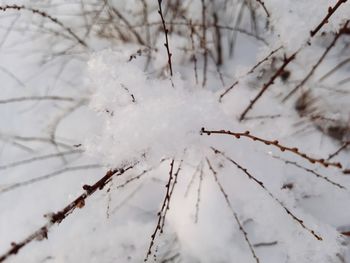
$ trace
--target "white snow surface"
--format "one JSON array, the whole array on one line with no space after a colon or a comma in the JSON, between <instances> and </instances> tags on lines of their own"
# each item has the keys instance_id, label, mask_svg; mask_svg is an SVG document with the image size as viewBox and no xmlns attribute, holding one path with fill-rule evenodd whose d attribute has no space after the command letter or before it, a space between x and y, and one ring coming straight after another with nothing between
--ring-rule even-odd
<instances>
[{"instance_id":1,"label":"white snow surface","mask_svg":"<svg viewBox=\"0 0 350 263\"><path fill-rule=\"evenodd\" d=\"M350 177L339 169L311 163L299 156L253 140L226 135L200 135L201 128L242 132L248 130L253 134L300 150L315 158L326 158L343 144L324 131L338 123L346 125L350 119L350 108L348 87L349 65L345 64L327 78L321 79L348 56L348 36L342 37L303 87L286 104L280 101L309 73L350 13L350 2L345 2L308 46L311 32L337 0L264 0L270 19L266 24L266 15L258 1L206 1L208 28L208 69L204 86L204 52L201 41L202 0L175 1L179 10L174 20L170 8L165 18L178 23L169 34L174 76L169 75L167 54L156 1L107 1L109 5L119 11L146 42L148 30L142 13L146 2L151 44L141 45L125 23L109 9L98 1L68 1L56 0L48 2L28 1L17 2L45 11L59 19L88 44L88 48L78 45L69 33L45 18L25 11L8 10L0 15L0 76L2 83L0 112L0 255L45 224L49 218L43 216L60 210L84 192L82 185L92 185L104 176L108 170L132 165L136 166L121 176L114 177L107 185L87 198L84 207L75 210L60 223L50 228L47 239L33 241L5 262L143 262L151 240L166 193L171 161L174 160L173 172L179 171L165 221L163 233L155 238L149 262L220 263L232 262L245 263L256 262L237 220L241 223L260 263L337 263L350 262L349 238L341 233L350 231ZM287 79L277 78L274 83L249 112L245 121L239 122L239 116L283 61L284 57L299 49L299 55L286 69L291 73ZM301 116L295 109L295 102L307 90L316 100L312 106L325 118L315 121L309 116ZM216 33L212 16L216 11L219 16L223 61L222 65L216 66ZM9 103L8 98L59 96L69 100L31 100ZM343 169L349 169L349 150L344 150L330 160L343 163ZM273 50L283 45L272 59L265 61L251 74L246 73ZM190 31L182 17L191 18L196 30L192 44ZM217 173L217 177L232 207L230 208L212 173L208 161ZM242 166L240 170L220 154L215 154L212 146ZM239 83L220 101L219 96L238 79ZM264 188L247 176L243 169L263 183ZM228 50L234 38L236 42L231 57ZM311 231L323 238L318 241ZM14 3L2 0L1 5ZM252 14L248 7L256 8Z\"/></svg>"}]
</instances>

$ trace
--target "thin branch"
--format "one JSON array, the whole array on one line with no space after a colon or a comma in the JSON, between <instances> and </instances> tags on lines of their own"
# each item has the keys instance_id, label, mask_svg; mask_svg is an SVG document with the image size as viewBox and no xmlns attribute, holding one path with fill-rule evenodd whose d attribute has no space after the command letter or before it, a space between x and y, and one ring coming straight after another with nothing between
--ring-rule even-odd
<instances>
[{"instance_id":1,"label":"thin branch","mask_svg":"<svg viewBox=\"0 0 350 263\"><path fill-rule=\"evenodd\" d=\"M92 169L101 168L101 165L97 164L92 164L94 165L83 165L68 167L49 173L38 177L27 180L20 182L15 183L1 189L0 190L0 194L8 192L16 189L22 187L33 184L39 182L49 179L50 179L59 175L67 172L84 170L88 169Z\"/></svg>"},{"instance_id":2,"label":"thin branch","mask_svg":"<svg viewBox=\"0 0 350 263\"><path fill-rule=\"evenodd\" d=\"M311 38L312 37L314 37L319 30L326 24L328 23L329 19L342 4L347 2L347 0L338 0L334 7L330 7L328 8L328 12L326 16L324 18L315 29L310 31Z\"/></svg>"},{"instance_id":3,"label":"thin branch","mask_svg":"<svg viewBox=\"0 0 350 263\"><path fill-rule=\"evenodd\" d=\"M350 141L346 141L348 142L343 143L343 145L333 153L329 155L330 156L326 159L329 160L333 158L339 154L339 153L345 149L350 145Z\"/></svg>"},{"instance_id":4,"label":"thin branch","mask_svg":"<svg viewBox=\"0 0 350 263\"><path fill-rule=\"evenodd\" d=\"M69 155L81 153L84 152L81 150L69 150L64 152L58 153L53 153L35 157L28 159L18 161L10 163L4 165L0 165L0 170L3 170L19 166L26 164L32 163L33 162L45 160L58 157L64 155Z\"/></svg>"},{"instance_id":5,"label":"thin branch","mask_svg":"<svg viewBox=\"0 0 350 263\"><path fill-rule=\"evenodd\" d=\"M343 186L338 183L335 182L331 180L325 176L322 175L313 170L308 168L301 165L296 162L290 161L277 156L274 156L272 157L282 161L286 164L292 165L296 167L314 175L318 178L322 179L327 182L341 189L345 189L347 188Z\"/></svg>"},{"instance_id":6,"label":"thin branch","mask_svg":"<svg viewBox=\"0 0 350 263\"><path fill-rule=\"evenodd\" d=\"M283 102L287 101L295 92L303 86L305 85L305 84L314 73L315 71L322 62L331 49L334 47L337 41L344 32L345 28L346 30L349 23L349 19L345 24L335 36L333 40L325 50L319 59L312 68L302 81L292 90L286 95L282 101Z\"/></svg>"},{"instance_id":7,"label":"thin branch","mask_svg":"<svg viewBox=\"0 0 350 263\"><path fill-rule=\"evenodd\" d=\"M147 46L145 42L139 34L125 17L113 6L109 6L108 4L108 7L112 10L115 15L117 15L120 20L122 20L130 31L135 37L139 43L140 44L146 46Z\"/></svg>"},{"instance_id":8,"label":"thin branch","mask_svg":"<svg viewBox=\"0 0 350 263\"><path fill-rule=\"evenodd\" d=\"M48 216L49 221L41 227L25 238L19 242L11 242L11 248L6 251L3 255L0 255L0 262L4 262L6 260L10 257L17 254L23 248L35 240L39 240L47 239L49 229L56 224L60 223L67 217L74 212L75 208L83 208L85 204L85 200L93 194L98 190L102 190L105 186L105 185L109 183L113 176L119 176L123 174L134 167L134 165L131 165L125 168L110 170L99 180L95 184L91 185L84 185L83 188L85 191L73 201L59 211Z\"/></svg>"},{"instance_id":9,"label":"thin branch","mask_svg":"<svg viewBox=\"0 0 350 263\"><path fill-rule=\"evenodd\" d=\"M201 199L201 191L203 179L203 168L202 166L199 174L199 182L197 190L197 196L195 208L195 221L193 222L198 223L199 215L199 206Z\"/></svg>"},{"instance_id":10,"label":"thin branch","mask_svg":"<svg viewBox=\"0 0 350 263\"><path fill-rule=\"evenodd\" d=\"M320 235L316 234L315 231L306 226L303 221L296 216L277 198L273 195L271 191L266 188L263 183L257 179L250 173L249 173L247 169L239 164L235 161L227 156L222 152L214 148L212 148L215 154L219 154L222 156L234 165L246 175L249 179L253 181L259 186L274 200L284 209L286 213L304 229L307 231L318 240L322 242L323 239Z\"/></svg>"},{"instance_id":11,"label":"thin branch","mask_svg":"<svg viewBox=\"0 0 350 263\"><path fill-rule=\"evenodd\" d=\"M244 228L244 227L240 220L238 215L233 208L233 207L229 199L227 194L224 189L220 181L218 180L217 173L212 166L208 158L206 158L206 159L209 169L214 177L215 181L224 197L227 205L229 208L233 216L239 227L239 229L242 233L244 236L246 242L256 262L258 263L260 262L259 259L256 254L251 242L250 241L248 237L248 234Z\"/></svg>"},{"instance_id":12,"label":"thin branch","mask_svg":"<svg viewBox=\"0 0 350 263\"><path fill-rule=\"evenodd\" d=\"M251 139L249 140L258 141L263 143L266 145L271 145L275 147L280 149L283 153L285 151L290 152L303 158L307 160L312 163L318 163L324 166L325 167L332 166L341 169L342 167L341 163L337 162L329 162L324 159L319 159L311 157L308 155L299 151L298 148L285 146L280 144L279 141L275 140L269 140L257 137L253 135L251 135L249 131L247 131L243 133L239 133L230 131L222 130L207 130L203 128L202 127L201 134L208 134L206 135L217 134L228 135L232 136L237 139L241 139L239 138L244 137Z\"/></svg>"},{"instance_id":13,"label":"thin branch","mask_svg":"<svg viewBox=\"0 0 350 263\"><path fill-rule=\"evenodd\" d=\"M45 12L40 10L29 7L22 5L18 5L14 4L12 5L8 5L0 6L0 11L13 10L21 11L22 10L26 10L33 13L41 16L45 18L58 25L70 34L73 38L77 40L78 43L85 47L87 47L87 44L79 37L72 31L72 29L66 26L60 21L57 18L53 17Z\"/></svg>"},{"instance_id":14,"label":"thin branch","mask_svg":"<svg viewBox=\"0 0 350 263\"><path fill-rule=\"evenodd\" d=\"M168 203L170 202L171 194L170 196L171 190L171 185L173 182L174 177L173 176L174 159L173 159L170 164L169 178L167 183L165 187L166 187L166 193L163 200L161 208L157 215L158 215L158 220L155 228L151 236L151 240L145 257L143 262L147 262L149 257L152 253L152 249L155 242L156 236L162 233L163 231L162 226L162 222L166 219L162 217L164 217L166 209L169 209Z\"/></svg>"},{"instance_id":15,"label":"thin branch","mask_svg":"<svg viewBox=\"0 0 350 263\"><path fill-rule=\"evenodd\" d=\"M265 12L267 17L270 17L270 15L266 7L264 2L261 0L256 0L263 8Z\"/></svg>"},{"instance_id":16,"label":"thin branch","mask_svg":"<svg viewBox=\"0 0 350 263\"><path fill-rule=\"evenodd\" d=\"M166 27L165 21L163 16L162 7L162 0L158 0L158 5L159 9L158 12L161 18L163 28L165 36L165 41L164 45L166 48L167 53L168 57L168 64L170 72L170 75L173 76L172 63L171 59L172 55L170 51L168 37L168 29Z\"/></svg>"},{"instance_id":17,"label":"thin branch","mask_svg":"<svg viewBox=\"0 0 350 263\"><path fill-rule=\"evenodd\" d=\"M0 100L0 104L4 104L21 102L26 101L43 101L47 100L60 101L67 101L71 102L75 101L75 99L70 97L54 96L32 96L30 97L20 97L4 99Z\"/></svg>"},{"instance_id":18,"label":"thin branch","mask_svg":"<svg viewBox=\"0 0 350 263\"><path fill-rule=\"evenodd\" d=\"M251 100L249 104L245 110L244 110L240 116L239 120L241 121L244 120L245 117L248 112L252 109L254 105L258 100L267 90L274 82L284 71L284 70L290 62L294 60L298 52L299 51L296 51L290 56L284 59L284 62L270 79L267 83L264 84L259 93L255 96L253 100Z\"/></svg>"},{"instance_id":19,"label":"thin branch","mask_svg":"<svg viewBox=\"0 0 350 263\"><path fill-rule=\"evenodd\" d=\"M267 61L270 57L282 48L282 46L280 46L272 51L265 57L261 60L248 71L244 76L246 76L253 73L255 70L257 68L262 64ZM221 94L219 98L219 102L221 102L223 97L227 94L238 84L239 84L239 80L237 80L228 88Z\"/></svg>"}]
</instances>

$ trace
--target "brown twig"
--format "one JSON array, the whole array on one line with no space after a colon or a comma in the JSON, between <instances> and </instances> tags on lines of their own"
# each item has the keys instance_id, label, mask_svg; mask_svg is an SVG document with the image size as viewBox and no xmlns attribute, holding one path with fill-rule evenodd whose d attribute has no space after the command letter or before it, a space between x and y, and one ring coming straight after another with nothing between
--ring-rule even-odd
<instances>
[{"instance_id":1,"label":"brown twig","mask_svg":"<svg viewBox=\"0 0 350 263\"><path fill-rule=\"evenodd\" d=\"M238 225L239 229L242 233L249 248L256 262L258 263L260 262L259 259L256 254L251 242L250 241L248 237L248 234L244 228L244 227L240 220L238 215L234 209L228 197L228 195L224 189L220 181L218 180L217 173L214 169L210 162L208 158L206 158L206 159L209 169L214 177L215 181L218 186L220 190L220 191L225 199L226 203L230 210L235 220Z\"/></svg>"},{"instance_id":2,"label":"brown twig","mask_svg":"<svg viewBox=\"0 0 350 263\"><path fill-rule=\"evenodd\" d=\"M112 11L119 19L123 21L126 26L135 37L137 40L139 44L146 46L146 44L145 42L140 35L134 28L126 18L113 6L109 6L109 7Z\"/></svg>"},{"instance_id":3,"label":"brown twig","mask_svg":"<svg viewBox=\"0 0 350 263\"><path fill-rule=\"evenodd\" d=\"M170 164L169 178L167 183L166 186L166 191L162 204L161 208L157 215L158 215L158 220L155 228L151 236L151 240L145 257L143 262L147 262L149 257L152 253L152 249L155 242L156 237L159 231L159 235L163 232L162 223L165 219L165 215L167 209L168 211L171 197L170 192L171 194L171 189L173 182L174 178L173 173L174 163L174 159L173 159Z\"/></svg>"},{"instance_id":4,"label":"brown twig","mask_svg":"<svg viewBox=\"0 0 350 263\"><path fill-rule=\"evenodd\" d=\"M0 262L3 262L11 256L15 255L22 249L29 244L35 240L42 240L47 238L49 229L54 225L60 223L67 217L74 212L75 209L84 207L85 201L86 199L98 190L102 190L105 185L109 183L113 176L119 176L123 174L134 167L134 165L131 165L125 168L110 170L99 180L95 184L91 185L84 185L83 188L86 191L82 194L73 201L66 206L61 210L48 216L49 221L37 230L28 236L20 242L11 242L11 248L4 253L4 254L0 256Z\"/></svg>"},{"instance_id":5,"label":"brown twig","mask_svg":"<svg viewBox=\"0 0 350 263\"><path fill-rule=\"evenodd\" d=\"M240 116L239 120L241 121L244 120L245 117L247 113L251 110L254 105L258 100L267 90L281 74L284 73L284 70L290 62L294 60L298 52L299 51L295 51L291 56L287 57L284 59L284 63L280 66L273 76L272 76L268 82L264 84L259 93L255 96L253 100L251 100L249 104L245 110L244 110Z\"/></svg>"},{"instance_id":6,"label":"brown twig","mask_svg":"<svg viewBox=\"0 0 350 263\"><path fill-rule=\"evenodd\" d=\"M274 156L272 157L282 161L286 164L292 165L296 167L314 175L318 178L320 178L329 183L341 189L345 189L347 188L343 186L338 183L335 182L331 180L325 176L322 175L313 170L308 168L301 165L296 162L290 161L277 156Z\"/></svg>"},{"instance_id":7,"label":"brown twig","mask_svg":"<svg viewBox=\"0 0 350 263\"><path fill-rule=\"evenodd\" d=\"M26 10L33 13L33 14L37 14L49 20L63 28L66 31L75 39L76 39L78 43L85 47L87 47L87 44L79 37L72 31L72 29L66 26L60 21L57 18L53 17L45 12L40 10L29 7L22 5L18 5L14 4L12 5L8 5L0 6L0 11L12 10L16 10L18 11L22 10Z\"/></svg>"},{"instance_id":8,"label":"brown twig","mask_svg":"<svg viewBox=\"0 0 350 263\"><path fill-rule=\"evenodd\" d=\"M314 37L317 33L324 25L328 23L329 19L342 4L347 2L347 0L338 0L338 2L333 6L335 7L330 7L328 8L328 12L326 16L324 18L315 29L310 31L311 38L312 37Z\"/></svg>"},{"instance_id":9,"label":"brown twig","mask_svg":"<svg viewBox=\"0 0 350 263\"><path fill-rule=\"evenodd\" d=\"M276 140L269 140L257 137L253 135L251 135L249 131L248 131L241 133L223 130L207 130L204 128L201 129L201 134L205 133L206 135L216 134L229 135L239 139L242 137L245 137L250 139L254 141L258 141L263 143L266 145L271 145L275 147L280 149L282 152L287 151L297 155L307 160L312 163L318 163L324 166L325 167L332 166L341 169L342 167L341 163L337 162L329 162L324 159L319 159L311 157L308 155L299 151L299 149L295 147L290 147L282 145Z\"/></svg>"},{"instance_id":10,"label":"brown twig","mask_svg":"<svg viewBox=\"0 0 350 263\"><path fill-rule=\"evenodd\" d=\"M77 171L90 169L94 169L101 168L101 165L97 164L92 164L88 165L83 165L67 167L44 175L30 179L12 184L1 189L0 190L0 194L8 192L16 189L22 187L29 185L46 180L50 179L57 176L67 172Z\"/></svg>"},{"instance_id":11,"label":"brown twig","mask_svg":"<svg viewBox=\"0 0 350 263\"><path fill-rule=\"evenodd\" d=\"M249 179L253 181L259 186L275 201L284 209L286 213L304 229L314 236L317 240L322 241L323 239L320 235L316 234L315 231L309 228L304 224L303 220L300 219L296 216L276 197L272 194L272 192L265 187L262 181L260 181L254 177L251 173L249 173L247 169L239 164L235 161L229 157L227 156L222 152L214 148L212 148L215 154L219 154L222 156L234 165L246 175Z\"/></svg>"},{"instance_id":12,"label":"brown twig","mask_svg":"<svg viewBox=\"0 0 350 263\"><path fill-rule=\"evenodd\" d=\"M282 46L279 47L272 51L265 57L261 60L248 71L244 76L246 76L253 73L255 70L257 68L262 64L267 61L270 57L282 48ZM223 97L229 93L238 83L239 85L239 80L237 80L219 96L219 102L221 102Z\"/></svg>"},{"instance_id":13,"label":"brown twig","mask_svg":"<svg viewBox=\"0 0 350 263\"><path fill-rule=\"evenodd\" d=\"M195 219L194 221L196 225L198 223L199 215L199 207L201 199L201 193L203 178L203 167L201 167L201 169L199 173L199 181L197 191L197 195L195 209Z\"/></svg>"},{"instance_id":14,"label":"brown twig","mask_svg":"<svg viewBox=\"0 0 350 263\"><path fill-rule=\"evenodd\" d=\"M218 66L222 65L223 61L222 54L222 45L221 41L222 38L220 29L218 26L218 16L216 12L214 12L213 15L214 24L215 28L215 34L216 38L215 41L217 57L216 61L216 65Z\"/></svg>"},{"instance_id":15,"label":"brown twig","mask_svg":"<svg viewBox=\"0 0 350 263\"><path fill-rule=\"evenodd\" d=\"M344 30L346 30L349 23L349 19L345 24L339 31L335 36L333 40L326 49L323 53L319 59L312 68L302 81L292 90L286 95L282 101L283 102L287 101L293 94L305 84L314 73L315 71L322 62L331 49L334 47L337 41L344 32Z\"/></svg>"},{"instance_id":16,"label":"brown twig","mask_svg":"<svg viewBox=\"0 0 350 263\"><path fill-rule=\"evenodd\" d=\"M326 159L329 160L333 158L339 154L339 153L345 149L350 145L350 141L346 141L348 142L343 143L343 145L337 149L334 153L330 154L328 158Z\"/></svg>"},{"instance_id":17,"label":"brown twig","mask_svg":"<svg viewBox=\"0 0 350 263\"><path fill-rule=\"evenodd\" d=\"M174 179L172 184L171 187L169 195L169 199L167 203L167 206L164 212L163 218L161 226L161 232L163 232L163 229L165 224L165 220L168 210L169 212L170 206L170 199L173 195L174 190L177 183L179 173L181 170L183 162L183 159L182 159L179 164L178 168L174 174L173 177Z\"/></svg>"},{"instance_id":18,"label":"brown twig","mask_svg":"<svg viewBox=\"0 0 350 263\"><path fill-rule=\"evenodd\" d=\"M166 24L163 16L162 7L162 0L158 0L158 5L159 9L158 12L161 18L163 29L165 36L165 41L164 45L166 48L167 53L168 57L168 64L170 72L170 75L173 76L172 64L172 60L171 59L172 55L170 51L169 45L168 34L168 29L166 28Z\"/></svg>"},{"instance_id":19,"label":"brown twig","mask_svg":"<svg viewBox=\"0 0 350 263\"><path fill-rule=\"evenodd\" d=\"M265 12L267 17L270 17L270 15L266 7L264 2L261 0L256 0L263 8Z\"/></svg>"},{"instance_id":20,"label":"brown twig","mask_svg":"<svg viewBox=\"0 0 350 263\"><path fill-rule=\"evenodd\" d=\"M202 31L201 46L203 50L203 60L204 58L203 65L203 79L202 86L205 87L207 80L207 76L208 58L207 40L206 33L207 30L206 25L206 7L205 0L201 0L202 8Z\"/></svg>"}]
</instances>

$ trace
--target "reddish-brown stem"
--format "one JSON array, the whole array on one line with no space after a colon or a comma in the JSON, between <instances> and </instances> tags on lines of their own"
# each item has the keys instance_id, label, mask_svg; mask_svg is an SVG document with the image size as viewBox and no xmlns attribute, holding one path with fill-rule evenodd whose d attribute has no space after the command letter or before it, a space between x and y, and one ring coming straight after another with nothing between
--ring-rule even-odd
<instances>
[{"instance_id":1,"label":"reddish-brown stem","mask_svg":"<svg viewBox=\"0 0 350 263\"><path fill-rule=\"evenodd\" d=\"M169 45L168 34L168 29L166 28L166 24L164 18L162 8L162 0L158 0L158 6L159 8L158 12L161 18L163 28L165 36L165 41L164 45L166 48L167 53L168 57L168 64L171 77L172 76L173 76L172 64L172 60L171 59L172 55L170 51Z\"/></svg>"},{"instance_id":2,"label":"reddish-brown stem","mask_svg":"<svg viewBox=\"0 0 350 263\"><path fill-rule=\"evenodd\" d=\"M241 121L244 120L245 117L247 113L251 110L254 105L258 100L267 90L274 82L277 78L279 76L284 72L284 70L289 63L294 60L298 52L299 51L297 51L290 56L286 58L285 58L284 62L270 79L268 82L264 84L260 91L250 103L240 116L239 120Z\"/></svg>"},{"instance_id":3,"label":"reddish-brown stem","mask_svg":"<svg viewBox=\"0 0 350 263\"><path fill-rule=\"evenodd\" d=\"M349 19L345 24L335 36L333 40L326 49L323 53L322 55L310 71L300 83L292 90L287 94L283 100L283 102L287 101L295 92L303 86L305 85L305 84L310 78L314 73L315 71L322 62L331 49L334 47L337 41L347 28L349 21Z\"/></svg>"},{"instance_id":4,"label":"reddish-brown stem","mask_svg":"<svg viewBox=\"0 0 350 263\"><path fill-rule=\"evenodd\" d=\"M61 210L48 216L49 221L44 225L24 239L19 242L13 242L10 249L0 256L0 262L3 262L11 256L16 254L23 248L30 243L35 240L41 240L47 238L48 232L53 225L61 223L64 219L70 215L77 208L83 208L85 204L85 200L94 193L98 190L102 190L106 184L110 182L113 176L119 176L123 174L134 167L134 164L125 168L110 170L99 180L95 184L91 185L84 185L83 188L86 191L78 197L73 201L66 206Z\"/></svg>"},{"instance_id":5,"label":"reddish-brown stem","mask_svg":"<svg viewBox=\"0 0 350 263\"><path fill-rule=\"evenodd\" d=\"M155 228L151 236L151 240L145 257L143 262L147 262L149 257L152 253L152 248L153 248L158 232L160 235L163 231L162 222L166 221L165 220L165 211L169 208L169 204L171 196L170 194L171 192L171 185L174 184L173 179L174 179L173 172L174 163L174 159L171 160L170 166L169 177L168 181L166 185L166 193L163 200L161 208L157 215L158 215L158 220Z\"/></svg>"},{"instance_id":6,"label":"reddish-brown stem","mask_svg":"<svg viewBox=\"0 0 350 263\"><path fill-rule=\"evenodd\" d=\"M307 227L302 220L293 214L290 209L285 206L278 198L274 196L270 190L264 186L263 182L262 182L254 177L247 169L239 164L231 158L227 156L222 152L214 148L212 148L215 154L219 154L229 161L230 162L245 174L249 179L253 181L259 186L275 201L284 209L286 213L304 229L314 236L317 240L322 241L323 239L322 237L315 233L315 231Z\"/></svg>"},{"instance_id":7,"label":"reddish-brown stem","mask_svg":"<svg viewBox=\"0 0 350 263\"><path fill-rule=\"evenodd\" d=\"M324 166L325 167L331 166L342 169L342 167L341 163L337 162L329 162L324 159L319 159L311 157L308 155L299 151L299 149L295 147L290 147L282 145L276 140L269 140L258 137L251 135L249 131L248 131L241 133L223 130L207 130L203 128L202 127L201 134L208 134L206 135L216 134L229 135L234 137L238 139L242 137L245 137L250 139L254 141L258 141L263 143L267 145L271 145L275 147L280 149L282 152L287 151L297 155L307 160L312 163L318 163Z\"/></svg>"},{"instance_id":8,"label":"reddish-brown stem","mask_svg":"<svg viewBox=\"0 0 350 263\"><path fill-rule=\"evenodd\" d=\"M242 233L249 248L256 262L258 263L260 262L259 259L256 254L252 244L249 239L246 230L245 230L243 225L239 219L239 217L235 210L234 210L229 198L221 183L218 178L217 173L212 166L208 158L206 158L206 159L209 169L214 177L215 181L224 197L227 205L229 208L235 220L239 227L239 229Z\"/></svg>"},{"instance_id":9,"label":"reddish-brown stem","mask_svg":"<svg viewBox=\"0 0 350 263\"><path fill-rule=\"evenodd\" d=\"M66 26L60 21L56 18L55 18L43 11L29 7L23 5L19 5L13 4L14 5L10 5L0 6L0 11L3 11L10 10L10 9L19 11L22 10L26 10L33 13L33 14L37 14L49 20L58 25L70 34L73 38L77 40L78 43L85 47L87 47L87 44L72 31L72 29Z\"/></svg>"},{"instance_id":10,"label":"reddish-brown stem","mask_svg":"<svg viewBox=\"0 0 350 263\"><path fill-rule=\"evenodd\" d=\"M253 73L255 70L257 68L262 64L267 61L270 57L282 48L282 46L272 51L265 57L261 60L248 71L245 75L246 76ZM237 80L228 88L221 94L219 98L219 102L221 102L223 97L227 94L238 84L239 84L239 80Z\"/></svg>"},{"instance_id":11,"label":"reddish-brown stem","mask_svg":"<svg viewBox=\"0 0 350 263\"><path fill-rule=\"evenodd\" d=\"M347 0L338 0L338 2L333 6L335 7L330 7L328 8L328 12L326 16L324 18L315 29L310 31L311 38L312 37L314 37L319 30L326 24L328 23L329 19L335 12L343 3L347 2Z\"/></svg>"}]
</instances>

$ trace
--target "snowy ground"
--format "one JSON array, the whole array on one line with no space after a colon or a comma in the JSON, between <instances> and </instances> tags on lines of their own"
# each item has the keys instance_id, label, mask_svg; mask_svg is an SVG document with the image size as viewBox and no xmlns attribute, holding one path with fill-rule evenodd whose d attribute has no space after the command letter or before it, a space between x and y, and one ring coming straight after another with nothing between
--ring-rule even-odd
<instances>
[{"instance_id":1,"label":"snowy ground","mask_svg":"<svg viewBox=\"0 0 350 263\"><path fill-rule=\"evenodd\" d=\"M2 85L0 99L0 257L19 242L47 223L52 216L84 192L83 185L93 185L110 169L134 166L121 176L115 176L103 189L98 190L61 222L50 227L47 238L31 242L5 260L9 262L143 262L149 249L163 203L168 198L167 191L171 191L169 209L166 214L163 233L155 236L148 262L350 262L349 241L345 232L350 232L350 201L349 150L345 148L328 160L329 156L350 140L349 53L349 33L344 31L325 58L305 84L284 103L282 99L302 81L332 42L349 17L350 3L344 2L314 38L308 33L315 28L337 2L324 0L296 1L264 0L266 13L260 1L168 1L163 2L164 19L169 22L169 47L172 54L173 77L169 73L165 39L156 1L57 1L22 1L27 10L7 10L0 14L0 76ZM239 138L225 134L202 134L202 126L207 130L249 131L253 135L291 148L296 147L314 160L327 159L313 163L290 151L280 151L277 147L252 140L243 135ZM251 101L293 52L298 52L295 58L249 111L242 122L238 120ZM215 59L219 58L214 14L218 16L221 35L223 65L216 66ZM204 45L202 28L203 2L205 6L207 29ZM274 50L278 50L250 73L250 69ZM34 10L40 10L60 20L60 24ZM225 96L221 96L235 81L239 82ZM197 26L191 34L188 18ZM10 1L1 1L1 6L15 4ZM145 5L149 27L145 26ZM331 166L339 161L343 168ZM132 32L125 21L135 26ZM141 45L138 36L146 43ZM323 162L332 164L325 168ZM235 44L230 56L233 39ZM206 53L208 61L205 73Z\"/></svg>"}]
</instances>

